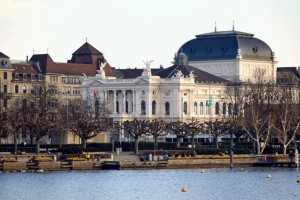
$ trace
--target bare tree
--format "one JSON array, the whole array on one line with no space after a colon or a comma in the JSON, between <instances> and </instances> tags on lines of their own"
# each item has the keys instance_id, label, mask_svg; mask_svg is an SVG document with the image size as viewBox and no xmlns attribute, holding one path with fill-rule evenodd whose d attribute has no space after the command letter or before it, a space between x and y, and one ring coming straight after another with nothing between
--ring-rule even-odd
<instances>
[{"instance_id":1,"label":"bare tree","mask_svg":"<svg viewBox=\"0 0 300 200\"><path fill-rule=\"evenodd\" d=\"M207 131L214 137L215 141L215 146L218 150L219 147L218 142L218 138L224 134L225 134L224 129L224 121L216 119L216 120L213 121L211 120L207 122L205 122L205 126Z\"/></svg>"},{"instance_id":2,"label":"bare tree","mask_svg":"<svg viewBox=\"0 0 300 200\"><path fill-rule=\"evenodd\" d=\"M166 127L166 123L162 120L160 120L154 119L156 120L149 121L148 124L148 128L146 134L146 135L150 135L153 136L154 142L154 150L157 150L158 148L158 137L167 135L167 132L165 131Z\"/></svg>"},{"instance_id":3,"label":"bare tree","mask_svg":"<svg viewBox=\"0 0 300 200\"><path fill-rule=\"evenodd\" d=\"M294 95L299 93L299 87L295 86L288 84L290 85L278 85L275 95L276 102L275 111L276 124L273 126L277 136L278 140L283 146L283 153L286 154L287 152L287 148L295 138L299 132L300 128L300 114L298 109L299 103L296 95Z\"/></svg>"},{"instance_id":4,"label":"bare tree","mask_svg":"<svg viewBox=\"0 0 300 200\"><path fill-rule=\"evenodd\" d=\"M230 134L230 148L233 149L233 135L238 136L239 134L239 130L237 125L243 116L244 96L244 85L240 81L236 80L233 82L228 83L226 89L225 94L226 92L227 101L229 104L228 115L224 116L227 118L224 120L231 124L230 130L228 130L228 134Z\"/></svg>"},{"instance_id":5,"label":"bare tree","mask_svg":"<svg viewBox=\"0 0 300 200\"><path fill-rule=\"evenodd\" d=\"M102 102L98 99L94 100L87 100L75 99L69 101L68 108L68 118L70 122L70 129L75 135L79 136L82 142L83 147L86 148L86 144L87 140L95 137L102 132L108 130L109 121L108 117L109 113L106 102Z\"/></svg>"},{"instance_id":6,"label":"bare tree","mask_svg":"<svg viewBox=\"0 0 300 200\"><path fill-rule=\"evenodd\" d=\"M27 123L31 120L30 111L28 108L26 99L20 98L16 98L15 101L15 105L10 107L7 113L7 122L9 127L8 131L9 129L10 134L14 136L14 140L13 138L14 144L14 154L18 153L17 152L17 148L18 140L19 133L22 133L22 136L26 135L27 131ZM21 105L18 104L21 103Z\"/></svg>"},{"instance_id":7,"label":"bare tree","mask_svg":"<svg viewBox=\"0 0 300 200\"><path fill-rule=\"evenodd\" d=\"M264 150L269 140L270 135L273 124L273 108L272 95L274 95L274 84L266 79L264 70L257 70L254 74L254 82L249 82L244 85L244 92L243 90L245 101L244 99L243 118L240 119L241 125L249 138L256 144L258 154L261 154Z\"/></svg>"},{"instance_id":8,"label":"bare tree","mask_svg":"<svg viewBox=\"0 0 300 200\"><path fill-rule=\"evenodd\" d=\"M205 131L205 124L200 122L200 121L196 119L192 119L187 121L187 129L188 135L192 137L192 147L195 148L195 136L201 134Z\"/></svg>"},{"instance_id":9,"label":"bare tree","mask_svg":"<svg viewBox=\"0 0 300 200\"><path fill-rule=\"evenodd\" d=\"M59 109L58 110L59 104L57 87L54 85L42 83L37 83L32 85L31 92L23 97L27 100L23 104L23 108L26 108L29 112L29 116L30 120L25 123L26 127L32 139L35 139L37 147L37 154L39 154L40 139L51 134L55 133L57 129L57 124L56 122Z\"/></svg>"},{"instance_id":10,"label":"bare tree","mask_svg":"<svg viewBox=\"0 0 300 200\"><path fill-rule=\"evenodd\" d=\"M126 121L122 123L122 127L126 133L134 137L135 141L135 154L138 154L139 150L138 143L139 145L139 138L143 135L144 135L148 132L149 122L144 120L141 120L135 119L132 121Z\"/></svg>"},{"instance_id":11,"label":"bare tree","mask_svg":"<svg viewBox=\"0 0 300 200\"><path fill-rule=\"evenodd\" d=\"M181 138L184 138L188 136L188 127L187 123L179 121L175 121L177 122L172 122L168 123L166 130L170 133L173 134L175 134L177 138L177 145L176 145L178 149L180 146L180 142Z\"/></svg>"},{"instance_id":12,"label":"bare tree","mask_svg":"<svg viewBox=\"0 0 300 200\"><path fill-rule=\"evenodd\" d=\"M9 126L8 115L7 117L7 112L4 112L0 113L0 145L1 143L1 138L7 138L9 134L11 131L10 132L11 127Z\"/></svg>"}]
</instances>

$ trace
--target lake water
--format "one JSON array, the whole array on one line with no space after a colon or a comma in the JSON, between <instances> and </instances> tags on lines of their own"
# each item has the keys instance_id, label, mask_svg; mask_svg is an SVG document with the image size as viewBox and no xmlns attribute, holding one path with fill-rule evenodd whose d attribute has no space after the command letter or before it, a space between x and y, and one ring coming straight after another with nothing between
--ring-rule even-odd
<instances>
[{"instance_id":1,"label":"lake water","mask_svg":"<svg viewBox=\"0 0 300 200\"><path fill-rule=\"evenodd\" d=\"M300 178L300 173L297 169L281 168L240 168L232 170L226 169L204 169L206 173L200 173L200 169L162 170L111 171L92 171L70 172L21 173L0 173L0 200L107 200L125 200L129 199L152 200L211 200L226 199L233 200L237 199L248 200L270 199L274 200L293 199L300 199L300 184L295 181ZM182 187L186 187L187 192L181 192ZM270 174L272 178L266 178Z\"/></svg>"}]
</instances>

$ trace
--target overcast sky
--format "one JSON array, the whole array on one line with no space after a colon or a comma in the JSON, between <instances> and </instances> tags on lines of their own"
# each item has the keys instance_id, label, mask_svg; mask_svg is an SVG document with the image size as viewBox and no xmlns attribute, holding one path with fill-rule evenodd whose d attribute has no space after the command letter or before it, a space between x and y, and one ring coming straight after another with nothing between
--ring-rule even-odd
<instances>
[{"instance_id":1,"label":"overcast sky","mask_svg":"<svg viewBox=\"0 0 300 200\"><path fill-rule=\"evenodd\" d=\"M300 0L294 0L169 0L0 0L0 51L8 56L13 60L24 60L27 54L31 58L33 53L38 54L47 53L47 48L50 55L55 62L65 62L71 58L71 54L79 48L86 40L97 49L102 52L111 66L118 68L144 67L143 60L154 60L152 67L157 67L161 65L168 68L175 54L182 44L192 39L198 34L214 31L214 24L217 23L217 30L224 31L232 29L232 21L235 20L235 30L252 33L258 38L266 42L276 54L279 66L300 66Z\"/></svg>"}]
</instances>

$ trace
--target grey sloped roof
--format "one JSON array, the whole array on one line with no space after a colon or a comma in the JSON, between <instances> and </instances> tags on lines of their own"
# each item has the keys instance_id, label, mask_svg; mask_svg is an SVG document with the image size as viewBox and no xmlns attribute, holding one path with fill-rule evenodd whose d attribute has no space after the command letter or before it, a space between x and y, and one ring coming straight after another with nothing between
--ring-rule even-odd
<instances>
[{"instance_id":1,"label":"grey sloped roof","mask_svg":"<svg viewBox=\"0 0 300 200\"><path fill-rule=\"evenodd\" d=\"M178 53L182 51L184 53L189 57L189 61L214 60L235 59L237 54L237 50L240 49L241 50L242 58L246 59L257 60L264 60L269 61L273 60L273 54L271 48L263 41L259 39L253 37L253 34L236 31L217 31L215 32L197 35L195 36L197 37L189 41L184 44L179 48Z\"/></svg>"},{"instance_id":2,"label":"grey sloped roof","mask_svg":"<svg viewBox=\"0 0 300 200\"><path fill-rule=\"evenodd\" d=\"M0 58L9 58L9 57L1 52L0 53Z\"/></svg>"},{"instance_id":3,"label":"grey sloped roof","mask_svg":"<svg viewBox=\"0 0 300 200\"><path fill-rule=\"evenodd\" d=\"M172 77L180 70L185 77L188 77L192 71L195 77L195 81L199 83L205 82L224 83L228 82L228 81L224 79L206 72L204 71L189 65L174 65L161 71L153 75L161 76L159 77L164 78L170 78Z\"/></svg>"},{"instance_id":4,"label":"grey sloped roof","mask_svg":"<svg viewBox=\"0 0 300 200\"><path fill-rule=\"evenodd\" d=\"M80 48L75 51L72 55L103 55L103 54L87 42L83 44Z\"/></svg>"},{"instance_id":5,"label":"grey sloped roof","mask_svg":"<svg viewBox=\"0 0 300 200\"><path fill-rule=\"evenodd\" d=\"M127 79L131 78L135 78L141 76L143 72L143 69L141 68L137 69L139 68L132 68L134 69L129 68L127 69L119 69L115 70L117 71L117 77L120 78ZM164 69L162 68L153 68L155 69L151 69L152 76L153 75L157 73L162 70Z\"/></svg>"},{"instance_id":6,"label":"grey sloped roof","mask_svg":"<svg viewBox=\"0 0 300 200\"><path fill-rule=\"evenodd\" d=\"M276 75L277 73L277 81L278 83L287 84L299 84L300 82L300 68L298 67L278 67L277 70Z\"/></svg>"}]
</instances>

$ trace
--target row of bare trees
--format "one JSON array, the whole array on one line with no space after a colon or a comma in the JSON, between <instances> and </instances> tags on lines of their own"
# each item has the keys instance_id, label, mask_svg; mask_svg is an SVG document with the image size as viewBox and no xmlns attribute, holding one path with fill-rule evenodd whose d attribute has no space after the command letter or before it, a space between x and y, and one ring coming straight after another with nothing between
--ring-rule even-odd
<instances>
[{"instance_id":1,"label":"row of bare trees","mask_svg":"<svg viewBox=\"0 0 300 200\"><path fill-rule=\"evenodd\" d=\"M44 83L37 83L32 86L31 91L27 91L24 95L19 98L15 98L13 103L7 111L0 114L0 138L5 138L12 134L14 140L14 153L17 153L17 144L18 138L25 138L29 136L31 143L35 143L37 146L37 153L39 153L39 140L45 136L54 135L62 135L70 132L80 137L84 148L87 140L96 136L103 131L106 131L108 127L108 117L109 113L105 103L95 99L91 100L73 99L68 100L60 99L60 94L55 85L48 85Z\"/></svg>"},{"instance_id":2,"label":"row of bare trees","mask_svg":"<svg viewBox=\"0 0 300 200\"><path fill-rule=\"evenodd\" d=\"M242 83L238 82L228 84L227 91L227 97L229 101L236 105L235 111L229 115L230 120L233 121L235 131L231 132L240 132L253 141L256 145L257 153L261 154L269 142L271 137L277 140L282 145L285 155L289 145L294 142L296 137L299 136L300 116L300 89L299 84L291 84L289 80L293 77L287 76L285 84L281 83L276 83L267 78L264 70L257 70L254 76L254 80Z\"/></svg>"}]
</instances>

